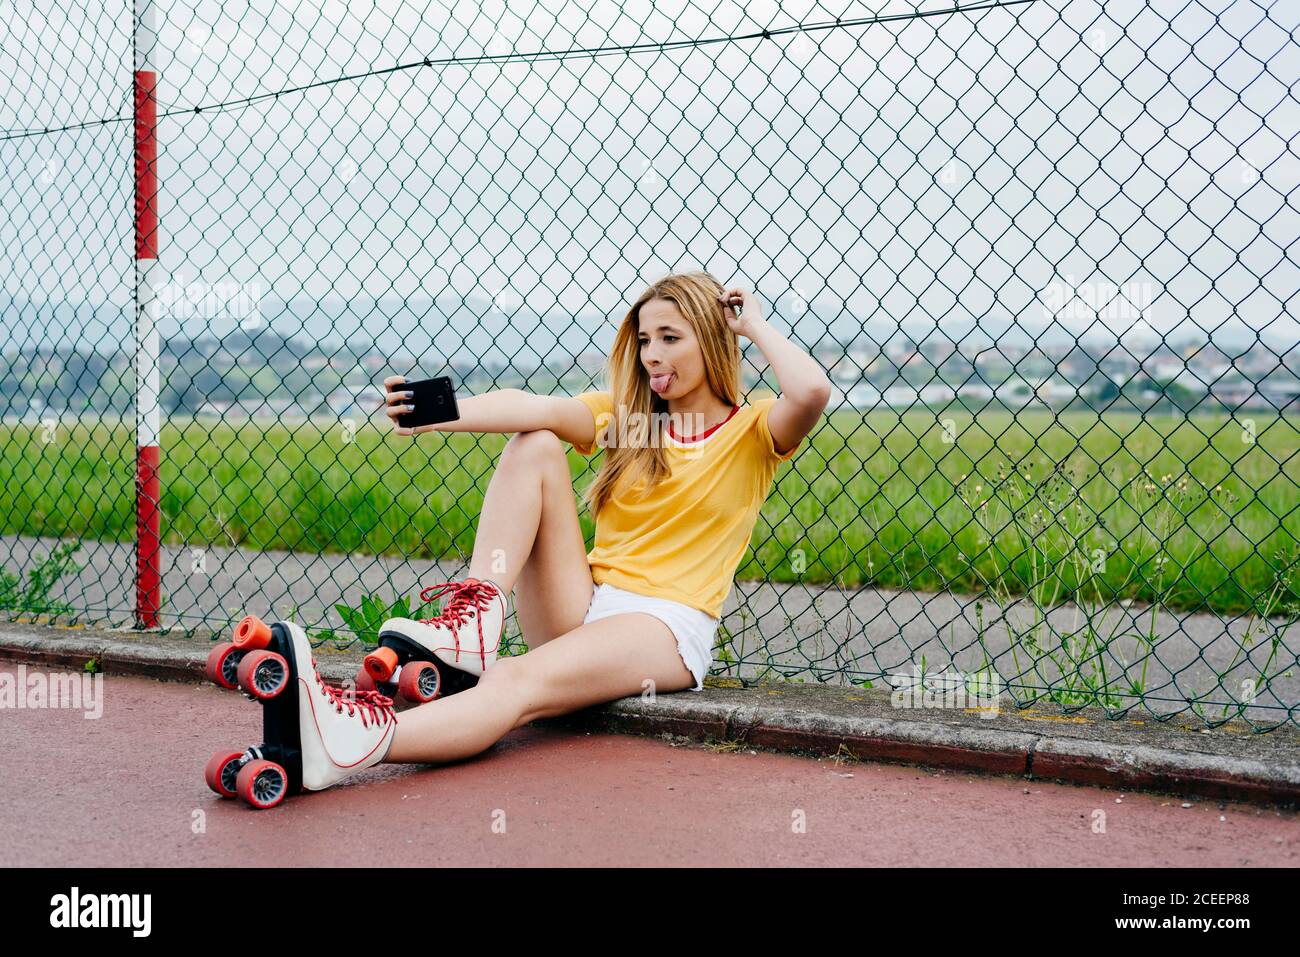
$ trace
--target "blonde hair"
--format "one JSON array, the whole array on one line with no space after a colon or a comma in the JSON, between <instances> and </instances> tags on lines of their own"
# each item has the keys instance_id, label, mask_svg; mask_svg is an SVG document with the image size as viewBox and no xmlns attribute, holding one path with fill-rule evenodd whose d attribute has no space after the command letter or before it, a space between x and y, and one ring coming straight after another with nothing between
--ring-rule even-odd
<instances>
[{"instance_id":1,"label":"blonde hair","mask_svg":"<svg viewBox=\"0 0 1300 957\"><path fill-rule=\"evenodd\" d=\"M648 373L641 361L638 324L641 307L651 300L660 299L674 303L699 342L705 366L705 380L714 394L730 406L739 402L741 353L738 338L728 325L719 298L726 288L706 270L668 275L647 287L627 312L617 332L604 370L605 389L611 396L612 417L605 433L609 437L601 469L582 495L582 502L596 516L624 480L632 489L643 482L647 491L671 473L664 448L663 431L669 403L650 388ZM636 435L624 426L623 417L640 413L639 423L654 423L655 441L646 441L645 429L638 429ZM618 444L617 437L629 436L627 445Z\"/></svg>"}]
</instances>

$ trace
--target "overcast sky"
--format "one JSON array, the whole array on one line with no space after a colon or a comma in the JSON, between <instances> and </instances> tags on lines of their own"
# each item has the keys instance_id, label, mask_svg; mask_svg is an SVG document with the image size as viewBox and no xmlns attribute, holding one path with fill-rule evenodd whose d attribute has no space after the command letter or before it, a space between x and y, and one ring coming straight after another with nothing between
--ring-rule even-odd
<instances>
[{"instance_id":1,"label":"overcast sky","mask_svg":"<svg viewBox=\"0 0 1300 957\"><path fill-rule=\"evenodd\" d=\"M808 343L867 329L964 336L977 325L1047 329L1067 277L1142 300L1102 320L1116 337L1191 331L1193 321L1219 336L1261 330L1273 340L1295 343L1296 265L1300 53L1295 40L1300 4L1241 2L1035 0L1001 9L738 40L736 34L918 9L917 3L533 3L243 2L159 3L159 110L191 108L417 60L717 39L683 49L420 68L338 83L230 110L189 113L160 120L162 265L182 282L243 283L275 299L451 297L500 305L473 334L487 341L548 335L511 326L513 309L580 317L601 346L643 284L672 269L699 265L758 290L774 316ZM20 301L108 303L67 341L130 340L130 123L117 124L0 142L0 289ZM131 23L93 3L48 17L0 3L0 129L42 127L129 114ZM404 313L389 330L417 351L437 333ZM1058 321L1057 330L1076 335L1096 321L1077 305ZM186 333L233 328L228 317L183 323ZM12 312L4 331L12 342L34 333Z\"/></svg>"}]
</instances>

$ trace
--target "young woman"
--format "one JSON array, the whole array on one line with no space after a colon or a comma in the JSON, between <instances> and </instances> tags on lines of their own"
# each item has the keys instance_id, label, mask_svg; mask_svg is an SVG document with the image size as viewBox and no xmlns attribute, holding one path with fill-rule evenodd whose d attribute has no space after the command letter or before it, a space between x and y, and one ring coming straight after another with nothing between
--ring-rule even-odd
<instances>
[{"instance_id":1,"label":"young woman","mask_svg":"<svg viewBox=\"0 0 1300 957\"><path fill-rule=\"evenodd\" d=\"M607 389L568 397L499 390L459 400L459 420L397 431L513 432L487 488L466 579L446 584L442 614L433 619L387 621L380 632L402 636L456 667L481 676L472 688L394 714L389 700L367 692L356 707L318 679L304 699L303 726L318 725L303 746L317 768L309 787L327 786L378 762L440 763L481 753L515 727L645 691L701 690L723 604L778 466L789 459L823 414L831 383L815 360L769 325L755 296L740 288L725 289L710 273L668 275L643 291L621 322L607 365ZM595 547L586 553L565 448L566 441L587 456L604 447L605 460L584 498L596 517ZM755 342L776 372L782 396L740 406L740 336ZM528 652L517 656L496 657L511 591ZM392 420L408 410L405 392L390 391L387 413ZM384 382L390 390L405 380L394 376ZM301 658L311 655L303 635Z\"/></svg>"}]
</instances>

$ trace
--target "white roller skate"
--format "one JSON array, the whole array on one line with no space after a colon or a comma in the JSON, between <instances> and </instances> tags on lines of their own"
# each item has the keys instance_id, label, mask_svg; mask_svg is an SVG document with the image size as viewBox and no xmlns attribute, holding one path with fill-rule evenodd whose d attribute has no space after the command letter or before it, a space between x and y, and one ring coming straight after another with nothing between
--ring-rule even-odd
<instances>
[{"instance_id":1,"label":"white roller skate","mask_svg":"<svg viewBox=\"0 0 1300 957\"><path fill-rule=\"evenodd\" d=\"M224 797L240 797L256 809L275 807L288 795L327 788L381 761L389 750L397 724L392 699L373 690L355 691L327 684L319 675L306 634L295 622L279 622L269 625L250 615L237 626L231 651L222 655L224 665L234 658L238 686L263 705L263 743L242 752L216 752L205 767L205 779L211 789ZM217 666L214 671L221 677L228 668Z\"/></svg>"},{"instance_id":2,"label":"white roller skate","mask_svg":"<svg viewBox=\"0 0 1300 957\"><path fill-rule=\"evenodd\" d=\"M468 578L460 581L443 582L423 589L419 595L424 603L446 594L442 612L429 619L390 618L379 629L379 649L366 656L357 686L385 690L396 687L406 700L416 700L407 691L421 692L421 680L428 700L473 686L497 658L508 610L507 597L493 581ZM428 663L435 659L449 667L441 669Z\"/></svg>"}]
</instances>

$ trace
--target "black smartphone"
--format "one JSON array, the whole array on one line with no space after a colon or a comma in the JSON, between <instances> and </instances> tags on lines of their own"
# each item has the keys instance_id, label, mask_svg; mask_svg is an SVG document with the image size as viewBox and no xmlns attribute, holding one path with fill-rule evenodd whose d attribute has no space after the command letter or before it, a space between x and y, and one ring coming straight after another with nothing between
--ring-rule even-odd
<instances>
[{"instance_id":1,"label":"black smartphone","mask_svg":"<svg viewBox=\"0 0 1300 957\"><path fill-rule=\"evenodd\" d=\"M408 428L460 419L450 375L428 379L394 384L389 391L413 392L413 397L404 404L413 406L413 411L399 415L396 420L401 427Z\"/></svg>"}]
</instances>

